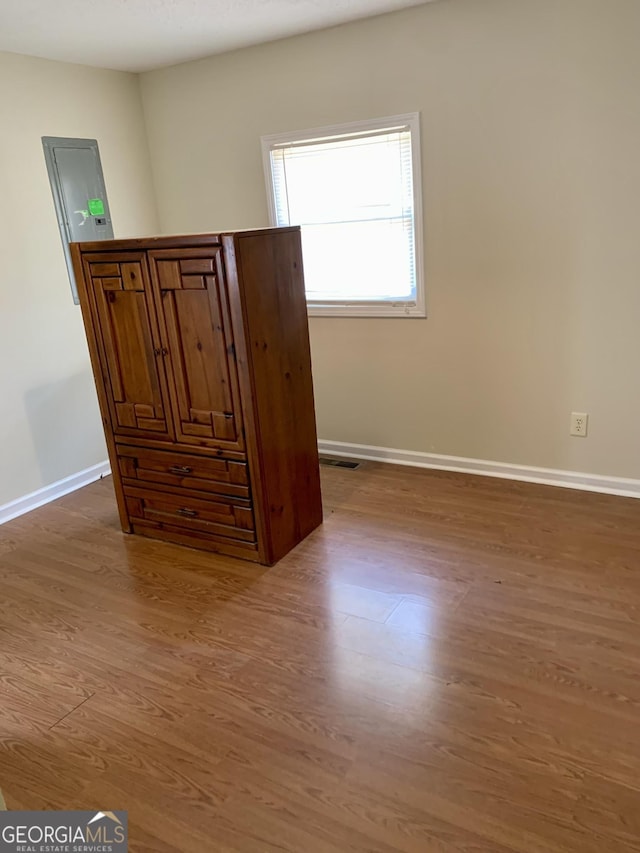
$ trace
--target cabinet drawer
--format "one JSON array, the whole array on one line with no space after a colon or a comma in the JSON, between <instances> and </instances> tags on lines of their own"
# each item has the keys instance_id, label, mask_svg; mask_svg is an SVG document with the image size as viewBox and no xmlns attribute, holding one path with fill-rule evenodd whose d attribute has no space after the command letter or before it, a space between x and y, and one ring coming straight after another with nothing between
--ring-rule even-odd
<instances>
[{"instance_id":1,"label":"cabinet drawer","mask_svg":"<svg viewBox=\"0 0 640 853\"><path fill-rule=\"evenodd\" d=\"M124 491L128 513L132 521L143 520L151 523L160 528L167 526L217 535L248 542L255 542L255 528L251 501L217 495L207 499L194 498L186 494L155 491L137 487L125 486Z\"/></svg>"},{"instance_id":2,"label":"cabinet drawer","mask_svg":"<svg viewBox=\"0 0 640 853\"><path fill-rule=\"evenodd\" d=\"M139 482L161 484L167 486L238 497L248 499L249 493L247 463L219 458L210 458L187 454L121 445L117 447L119 469L125 485L135 485Z\"/></svg>"}]
</instances>

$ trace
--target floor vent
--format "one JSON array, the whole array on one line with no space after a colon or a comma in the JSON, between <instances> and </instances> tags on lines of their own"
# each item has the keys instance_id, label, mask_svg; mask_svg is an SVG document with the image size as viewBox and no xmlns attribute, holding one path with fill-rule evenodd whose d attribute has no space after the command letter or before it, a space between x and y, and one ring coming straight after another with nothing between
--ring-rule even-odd
<instances>
[{"instance_id":1,"label":"floor vent","mask_svg":"<svg viewBox=\"0 0 640 853\"><path fill-rule=\"evenodd\" d=\"M350 469L356 469L360 467L360 462L342 459L337 459L321 456L320 455L319 460L321 465Z\"/></svg>"}]
</instances>

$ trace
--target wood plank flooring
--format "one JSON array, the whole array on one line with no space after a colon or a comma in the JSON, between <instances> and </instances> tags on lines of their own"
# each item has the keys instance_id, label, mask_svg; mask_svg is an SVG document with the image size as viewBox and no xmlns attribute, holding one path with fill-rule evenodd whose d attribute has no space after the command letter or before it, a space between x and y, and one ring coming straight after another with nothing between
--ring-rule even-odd
<instances>
[{"instance_id":1,"label":"wood plank flooring","mask_svg":"<svg viewBox=\"0 0 640 853\"><path fill-rule=\"evenodd\" d=\"M323 468L326 524L273 569L121 534L110 479L104 480L0 527L0 784L9 808L128 809L132 852L349 853L630 853L640 848L640 501L484 478L365 463L357 471Z\"/></svg>"}]
</instances>

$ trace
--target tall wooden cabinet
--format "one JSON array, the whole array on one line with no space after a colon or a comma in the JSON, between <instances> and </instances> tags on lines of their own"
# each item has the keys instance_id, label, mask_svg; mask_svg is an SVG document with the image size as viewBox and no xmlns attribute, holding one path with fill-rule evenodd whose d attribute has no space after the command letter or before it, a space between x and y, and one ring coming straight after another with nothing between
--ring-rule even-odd
<instances>
[{"instance_id":1,"label":"tall wooden cabinet","mask_svg":"<svg viewBox=\"0 0 640 853\"><path fill-rule=\"evenodd\" d=\"M70 244L110 458L122 529L131 532L273 564L321 523L322 517L308 331L299 228L281 228L229 233Z\"/></svg>"}]
</instances>

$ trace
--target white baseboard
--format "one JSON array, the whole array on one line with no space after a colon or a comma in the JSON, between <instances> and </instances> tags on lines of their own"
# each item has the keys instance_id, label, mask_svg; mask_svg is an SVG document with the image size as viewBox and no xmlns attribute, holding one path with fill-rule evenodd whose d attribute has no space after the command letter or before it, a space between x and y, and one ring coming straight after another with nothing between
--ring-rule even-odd
<instances>
[{"instance_id":1,"label":"white baseboard","mask_svg":"<svg viewBox=\"0 0 640 853\"><path fill-rule=\"evenodd\" d=\"M0 524L2 524L93 482L110 474L110 466L108 461L104 461L15 500L0 506Z\"/></svg>"},{"instance_id":2,"label":"white baseboard","mask_svg":"<svg viewBox=\"0 0 640 853\"><path fill-rule=\"evenodd\" d=\"M459 457L326 440L319 440L318 445L321 454L397 464L509 479L635 498L640 498L640 480L606 476L504 463L463 457Z\"/></svg>"},{"instance_id":3,"label":"white baseboard","mask_svg":"<svg viewBox=\"0 0 640 853\"><path fill-rule=\"evenodd\" d=\"M321 440L317 443L321 454L397 464L522 481L635 498L640 498L640 480L512 464L469 458L326 440ZM0 525L110 474L109 461L104 461L6 504L0 506Z\"/></svg>"}]
</instances>

